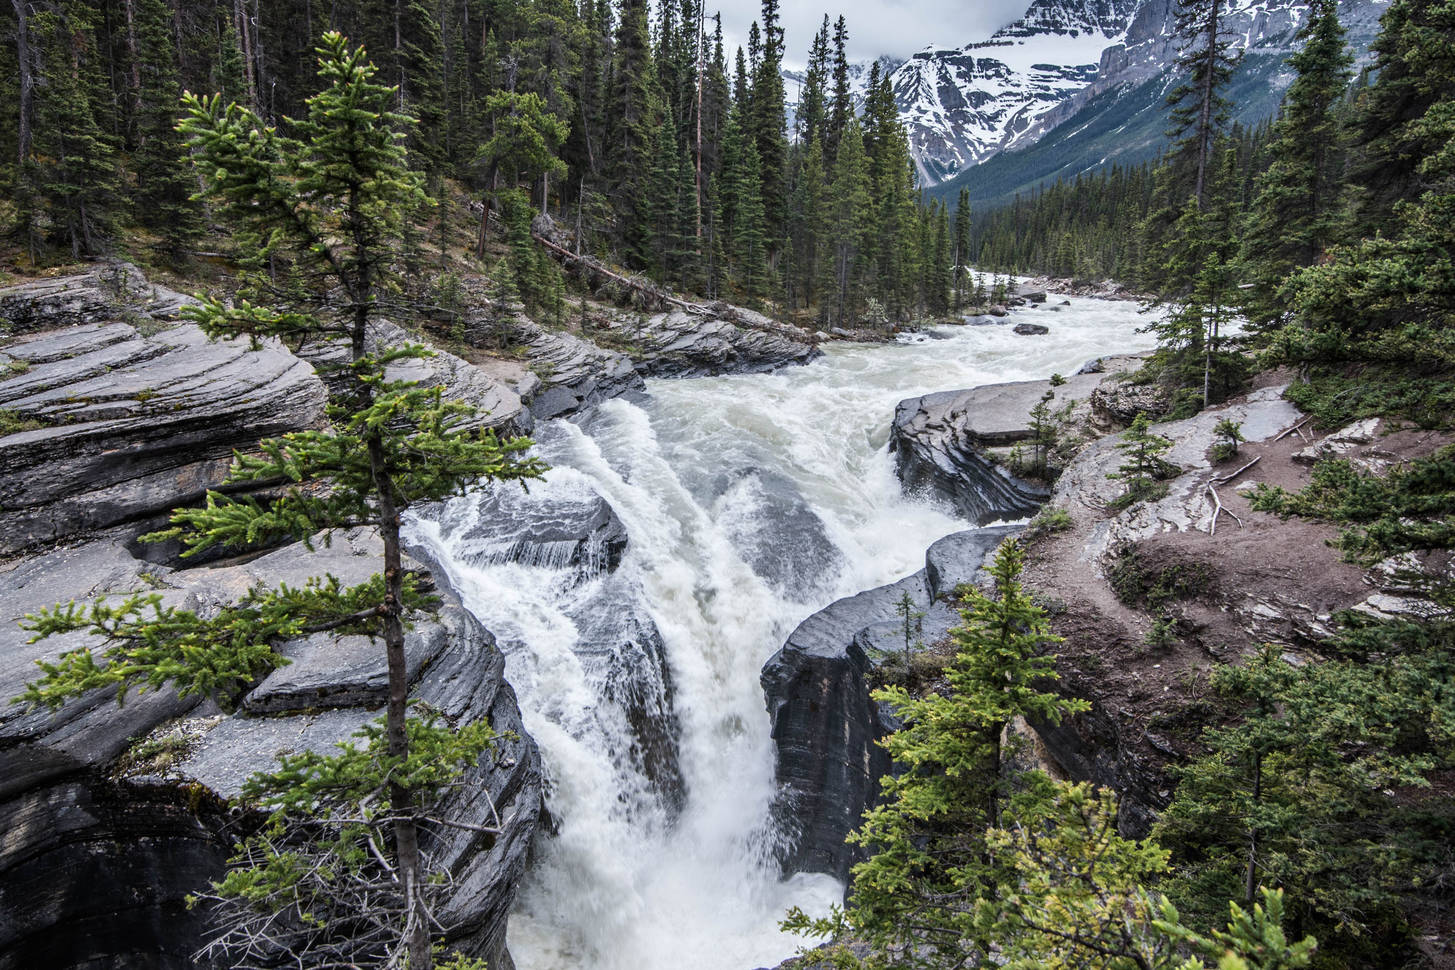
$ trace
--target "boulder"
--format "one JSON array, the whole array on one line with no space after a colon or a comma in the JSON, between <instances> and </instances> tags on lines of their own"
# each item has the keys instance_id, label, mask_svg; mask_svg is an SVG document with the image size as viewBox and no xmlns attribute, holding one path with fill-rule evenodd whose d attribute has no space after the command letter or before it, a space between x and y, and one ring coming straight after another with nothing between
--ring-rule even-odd
<instances>
[{"instance_id":1,"label":"boulder","mask_svg":"<svg viewBox=\"0 0 1455 970\"><path fill-rule=\"evenodd\" d=\"M1045 326L1041 325L1026 323L1020 323L1013 328L1015 333L1021 335L1044 335L1049 333L1049 328Z\"/></svg>"},{"instance_id":2,"label":"boulder","mask_svg":"<svg viewBox=\"0 0 1455 970\"><path fill-rule=\"evenodd\" d=\"M960 405L966 392L950 390L903 401L897 407L891 428L889 446L895 456L897 473L906 492L926 492L952 504L959 515L980 525L999 519L1019 518L1033 513L1051 494L1046 486L1017 477L984 454L981 441L965 429L962 419L966 413Z\"/></svg>"},{"instance_id":3,"label":"boulder","mask_svg":"<svg viewBox=\"0 0 1455 970\"><path fill-rule=\"evenodd\" d=\"M761 679L772 724L778 791L773 813L785 838L778 855L785 872L823 872L844 880L863 851L843 841L878 797L879 779L891 769L888 756L875 742L896 726L889 714L870 699L866 677L883 654L902 649L902 625L894 610L906 592L924 616L921 635L926 644L942 638L959 618L943 598L962 582L973 581L987 557L1005 538L1020 531L1020 527L1006 526L958 533L936 542L926 553L926 568L897 582L836 601L803 621L763 667Z\"/></svg>"},{"instance_id":4,"label":"boulder","mask_svg":"<svg viewBox=\"0 0 1455 970\"><path fill-rule=\"evenodd\" d=\"M638 371L644 375L674 377L770 371L794 364L804 364L821 355L810 332L777 322L760 313L720 303L710 305L711 316L677 310L648 317L640 326L623 325L628 341L642 349L633 353Z\"/></svg>"}]
</instances>

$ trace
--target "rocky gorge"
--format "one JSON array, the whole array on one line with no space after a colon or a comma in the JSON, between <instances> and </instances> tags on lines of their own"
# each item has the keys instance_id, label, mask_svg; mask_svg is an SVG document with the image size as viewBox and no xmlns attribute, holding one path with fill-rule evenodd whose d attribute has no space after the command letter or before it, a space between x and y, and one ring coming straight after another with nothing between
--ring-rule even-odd
<instances>
[{"instance_id":1,"label":"rocky gorge","mask_svg":"<svg viewBox=\"0 0 1455 970\"><path fill-rule=\"evenodd\" d=\"M9 702L37 672L34 664L86 643L78 634L33 644L18 623L39 607L143 593L202 612L236 600L256 585L296 584L327 573L355 583L380 569L379 540L367 531L335 537L328 546L288 545L239 562L181 563L176 548L137 541L164 522L169 512L220 486L234 451L252 449L261 438L324 424L329 366L340 355L338 345L209 340L180 315L191 299L150 282L131 264L109 262L83 274L35 281L0 291L0 453L6 473L0 483L0 688ZM384 659L365 638L317 634L282 648L290 662L252 687L229 714L210 702L162 691L131 696L122 706L105 693L71 702L53 713L7 702L0 714L0 966L192 967L205 930L204 916L184 900L218 875L248 817L233 807L245 777L272 766L277 753L329 749L375 717L384 699ZM416 618L406 646L413 694L455 724L486 720L501 737L440 810L451 823L428 848L453 881L449 904L439 915L457 946L508 967L504 927L541 815L543 781L538 750L525 726L493 635L446 590L438 615ZM446 352L393 367L390 377L443 385L448 396L482 409L487 424L510 434L642 385L637 362L543 332L535 356L548 378L510 381ZM647 323L653 335L642 371L699 372L718 367L768 368L809 359L815 350L784 335L714 320L701 327L669 315ZM517 551L558 541L538 519L509 519ZM381 347L414 339L394 324L379 322L368 339ZM604 652L613 654L621 628L608 624L598 631ZM645 752L672 787L670 753ZM662 723L652 737L670 748L672 726ZM591 546L611 558L610 540Z\"/></svg>"},{"instance_id":2,"label":"rocky gorge","mask_svg":"<svg viewBox=\"0 0 1455 970\"><path fill-rule=\"evenodd\" d=\"M626 315L571 332L519 324L516 355L492 355L464 342L402 371L488 410L492 427L534 434L552 473L528 492L496 488L420 511L408 530L411 552L446 598L436 618L418 617L407 648L415 695L459 722L483 719L511 736L482 760L446 811L468 825L498 811L503 831L493 839L441 837L435 849L455 880L448 922L463 949L534 970L580 965L661 967L687 953L705 966L743 968L779 959L793 947L771 928L788 904L821 909L840 897L856 852L844 843L889 766L876 741L896 725L869 697L868 677L903 645L902 596L924 615L914 636L933 648L958 621L952 594L1045 503L1067 511L1070 528L1029 534L1027 579L1065 637L1061 685L1094 708L1057 728L1030 724L1049 768L1116 788L1128 831L1142 831L1169 795L1164 768L1196 738L1199 672L1265 638L1300 649L1341 609L1418 610L1392 568L1368 573L1336 563L1317 529L1250 512L1239 489L1249 479L1295 484L1320 448L1374 462L1426 445L1361 427L1313 440L1275 383L1189 421L1160 426L1179 470L1163 500L1112 513L1117 430L1156 404L1154 389L1127 380L1144 342L1134 308L1077 297L1053 305L1026 297L1019 309L879 345L828 344L734 310ZM378 540L358 531L314 552L289 544L249 558L183 565L172 548L138 543L172 508L216 485L233 449L322 420L330 348L210 343L176 315L187 301L123 266L2 291L4 456L2 688L18 695L34 666L77 642L30 644L14 621L54 601L149 591L205 612L263 583L374 572ZM242 819L232 807L242 779L284 751L328 748L375 715L383 668L367 641L319 635L286 646L292 662L251 687L233 712L165 693L76 701L53 714L9 704L1 714L0 967L24 967L59 953L59 965L188 967L203 924L182 900L220 870ZM1036 436L1029 413L1048 392L1055 415L1054 483L1015 471L1015 454ZM1203 578L1161 614L1116 586L1131 564L1148 583L1170 570ZM1208 456L1219 417L1243 424L1245 459L1219 466ZM1181 646L1148 645L1156 622L1178 623ZM412 339L404 327L381 323L369 338L384 346ZM1276 568L1270 550L1293 542L1307 562Z\"/></svg>"}]
</instances>

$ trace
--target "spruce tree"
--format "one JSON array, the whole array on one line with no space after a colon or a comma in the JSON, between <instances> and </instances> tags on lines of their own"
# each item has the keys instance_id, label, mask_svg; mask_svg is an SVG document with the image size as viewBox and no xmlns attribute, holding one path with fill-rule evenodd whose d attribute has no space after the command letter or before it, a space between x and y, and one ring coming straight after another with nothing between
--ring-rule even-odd
<instances>
[{"instance_id":1,"label":"spruce tree","mask_svg":"<svg viewBox=\"0 0 1455 970\"><path fill-rule=\"evenodd\" d=\"M826 118L825 159L829 166L834 165L837 159L839 145L850 122L855 117L849 84L849 68L846 49L848 35L845 18L840 14L835 24L833 38L832 77L832 91Z\"/></svg>"},{"instance_id":2,"label":"spruce tree","mask_svg":"<svg viewBox=\"0 0 1455 970\"><path fill-rule=\"evenodd\" d=\"M863 824L849 839L874 853L853 869L852 903L846 915L850 932L882 954L898 953L904 967L964 966L968 954L989 955L987 941L974 929L974 901L994 894L993 870L987 863L985 833L1000 824L1008 780L1003 775L1002 731L1011 720L1021 716L1057 723L1089 705L1041 689L1056 678L1053 657L1044 652L1059 640L1049 632L1047 620L1018 583L1023 560L1016 542L1003 543L990 570L995 587L992 597L970 588L963 602L962 625L950 631L957 653L945 673L950 692L915 698L904 687L888 687L873 693L876 701L890 705L904 726L881 742L896 762L897 772L882 779L883 802L865 813Z\"/></svg>"},{"instance_id":3,"label":"spruce tree","mask_svg":"<svg viewBox=\"0 0 1455 970\"><path fill-rule=\"evenodd\" d=\"M825 262L829 270L826 285L821 287L828 318L834 326L855 326L863 303L870 248L872 185L858 120L851 118L840 145L828 202Z\"/></svg>"},{"instance_id":4,"label":"spruce tree","mask_svg":"<svg viewBox=\"0 0 1455 970\"><path fill-rule=\"evenodd\" d=\"M1186 172L1191 196L1200 206L1204 199L1217 138L1225 125L1228 103L1223 93L1230 78L1232 69L1231 38L1224 29L1223 17L1226 0L1177 0L1175 32L1181 44L1177 67L1184 79L1167 97L1172 108L1170 136L1175 142L1171 152L1173 163Z\"/></svg>"},{"instance_id":5,"label":"spruce tree","mask_svg":"<svg viewBox=\"0 0 1455 970\"><path fill-rule=\"evenodd\" d=\"M1334 0L1315 0L1309 6L1309 18L1298 33L1303 47L1288 60L1298 75L1288 91L1267 152L1270 164L1257 180L1255 194L1243 223L1238 264L1245 287L1242 309L1251 323L1264 326L1282 318L1289 310L1287 297L1279 292L1282 282L1293 269L1311 265L1335 239L1340 215L1341 136L1337 114L1351 75L1351 59Z\"/></svg>"},{"instance_id":6,"label":"spruce tree","mask_svg":"<svg viewBox=\"0 0 1455 970\"><path fill-rule=\"evenodd\" d=\"M1455 82L1446 53L1455 42L1455 26L1451 25L1449 5L1441 0L1392 0L1380 21L1380 33L1372 45L1376 55L1372 68L1376 82L1360 94L1351 128L1354 149L1350 180L1355 188L1354 236L1396 235L1403 226L1397 206L1415 200L1430 184L1421 169L1424 160L1441 151L1441 132L1421 123L1431 110L1455 97Z\"/></svg>"},{"instance_id":7,"label":"spruce tree","mask_svg":"<svg viewBox=\"0 0 1455 970\"><path fill-rule=\"evenodd\" d=\"M953 308L957 313L964 308L970 249L971 208L968 188L961 188L957 200L954 221L953 278L954 282Z\"/></svg>"},{"instance_id":8,"label":"spruce tree","mask_svg":"<svg viewBox=\"0 0 1455 970\"><path fill-rule=\"evenodd\" d=\"M35 14L30 23L34 35L43 39L43 90L37 93L36 124L31 146L35 163L27 165L23 174L32 180L33 190L27 197L42 200L49 218L52 239L68 247L73 258L100 255L106 250L118 201L118 170L115 139L104 130L97 117L106 99L101 53L96 42L97 14L88 4L70 0Z\"/></svg>"},{"instance_id":9,"label":"spruce tree","mask_svg":"<svg viewBox=\"0 0 1455 970\"><path fill-rule=\"evenodd\" d=\"M202 229L201 213L192 198L196 186L175 121L177 103L182 93L172 40L173 32L169 10L163 0L135 0L137 48L141 60L136 66L140 84L139 94L141 109L137 124L138 142L130 163L138 181L131 200L137 222L159 232L162 252L176 260Z\"/></svg>"},{"instance_id":10,"label":"spruce tree","mask_svg":"<svg viewBox=\"0 0 1455 970\"><path fill-rule=\"evenodd\" d=\"M787 151L785 111L785 94L782 73L784 50L784 33L779 21L778 0L762 0L762 51L753 69L750 113L745 119L745 126L751 133L760 167L759 178L765 218L765 229L772 248L785 236L787 208Z\"/></svg>"},{"instance_id":11,"label":"spruce tree","mask_svg":"<svg viewBox=\"0 0 1455 970\"><path fill-rule=\"evenodd\" d=\"M538 475L539 465L519 455L529 442L481 433L471 408L442 401L441 390L390 379L385 368L429 353L418 346L371 348L370 327L391 285L390 271L405 219L423 195L400 142L411 120L393 110L398 91L378 83L363 51L331 32L318 50L322 90L307 101L308 115L279 132L246 108L188 94L182 129L224 214L264 256L285 257L312 291L316 313L205 299L189 314L211 337L336 337L349 343L348 386L331 406L332 427L263 442L258 453L235 457L229 483L293 482L269 499L210 492L205 507L178 510L159 538L180 539L190 556L216 546L239 549L286 538L305 542L336 529L373 525L383 540L384 572L353 588L328 577L299 588L258 589L209 618L163 603L157 594L133 596L118 605L58 606L28 620L37 636L84 630L105 641L100 664L90 648L65 654L27 691L26 700L53 706L96 687L155 689L168 685L231 705L260 677L283 662L280 643L318 630L362 634L382 641L389 673L385 721L337 754L286 760L279 773L250 785L280 826L305 805L342 812L318 820L336 833L312 845L327 857L300 861L295 843L272 828L245 844L220 892L256 914L296 951L289 960L307 966L357 962L431 967L430 879L420 856L420 818L437 785L483 751L489 732L470 730L455 738L448 724L409 717L404 631L407 615L433 605L417 576L403 568L399 517L413 504L439 500L485 479L519 479ZM343 895L375 865L360 839L392 835L392 864L372 873L384 892L400 899L393 935L362 934L348 918L332 927L309 909L310 902L329 899L327 880ZM251 947L257 936L245 930L229 938ZM300 880L314 887L311 896L297 896Z\"/></svg>"}]
</instances>

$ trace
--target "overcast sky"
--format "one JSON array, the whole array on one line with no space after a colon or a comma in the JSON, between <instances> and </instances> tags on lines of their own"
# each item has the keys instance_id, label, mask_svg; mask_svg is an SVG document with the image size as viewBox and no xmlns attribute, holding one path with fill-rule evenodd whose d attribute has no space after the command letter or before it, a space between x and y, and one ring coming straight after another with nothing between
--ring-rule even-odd
<instances>
[{"instance_id":1,"label":"overcast sky","mask_svg":"<svg viewBox=\"0 0 1455 970\"><path fill-rule=\"evenodd\" d=\"M983 39L1000 27L1022 15L1031 0L836 0L831 4L821 0L780 0L780 13L786 34L787 62L800 67L806 59L808 47L826 12L832 23L841 12L847 20L850 60L868 60L885 53L903 58L930 45L952 48ZM745 46L749 24L760 15L760 4L752 0L720 4L731 64L734 45ZM704 0L709 17L716 8L711 0Z\"/></svg>"}]
</instances>

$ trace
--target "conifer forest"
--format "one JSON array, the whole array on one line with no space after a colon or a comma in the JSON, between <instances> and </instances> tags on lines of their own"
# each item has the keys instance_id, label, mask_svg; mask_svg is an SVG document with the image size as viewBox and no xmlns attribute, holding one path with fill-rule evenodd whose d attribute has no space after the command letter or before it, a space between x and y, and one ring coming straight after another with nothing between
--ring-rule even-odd
<instances>
[{"instance_id":1,"label":"conifer forest","mask_svg":"<svg viewBox=\"0 0 1455 970\"><path fill-rule=\"evenodd\" d=\"M661 970L1447 970L1455 967L1455 0L1037 0L948 14L929 1L866 0L813 15L767 0L749 13L678 0L10 0L0 14L0 652L0 969ZM923 50L898 50L887 17L924 21ZM985 38L947 35L974 18L997 20Z\"/></svg>"}]
</instances>

